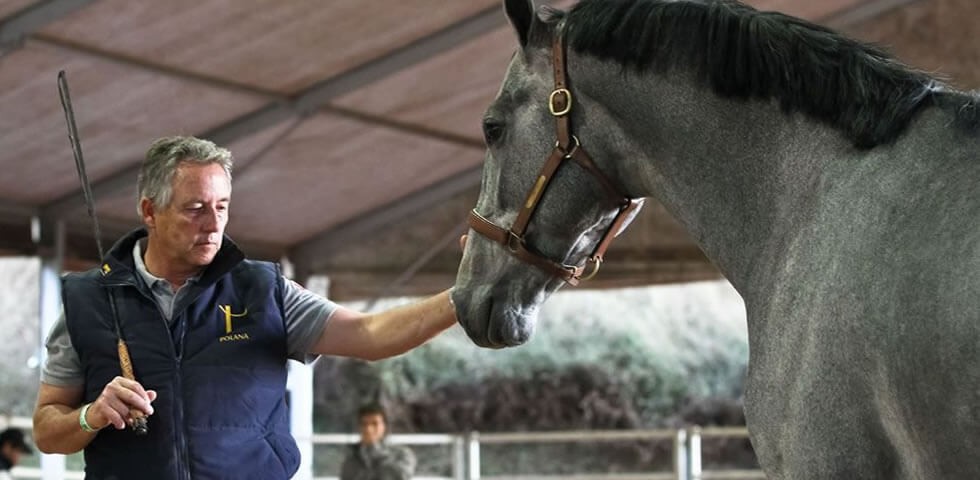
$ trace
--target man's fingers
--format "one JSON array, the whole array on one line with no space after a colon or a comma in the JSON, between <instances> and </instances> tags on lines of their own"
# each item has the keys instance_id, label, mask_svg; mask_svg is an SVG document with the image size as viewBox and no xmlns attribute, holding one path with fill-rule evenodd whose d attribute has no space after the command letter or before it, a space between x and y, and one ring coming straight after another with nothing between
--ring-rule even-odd
<instances>
[{"instance_id":1,"label":"man's fingers","mask_svg":"<svg viewBox=\"0 0 980 480\"><path fill-rule=\"evenodd\" d=\"M124 429L126 426L125 419L128 417L129 407L118 398L110 394L103 393L92 405L88 410L87 422L95 428L101 428L110 424L119 429Z\"/></svg>"},{"instance_id":2,"label":"man's fingers","mask_svg":"<svg viewBox=\"0 0 980 480\"><path fill-rule=\"evenodd\" d=\"M466 244L467 242L468 236L469 235L465 234L460 237L459 241L460 247L461 250L465 251Z\"/></svg>"},{"instance_id":3,"label":"man's fingers","mask_svg":"<svg viewBox=\"0 0 980 480\"><path fill-rule=\"evenodd\" d=\"M121 376L116 376L109 385L116 385L129 390L136 392L140 396L145 399L149 400L148 394L141 384L135 381L136 380L131 380Z\"/></svg>"},{"instance_id":4,"label":"man's fingers","mask_svg":"<svg viewBox=\"0 0 980 480\"><path fill-rule=\"evenodd\" d=\"M113 408L125 414L124 416L128 419L130 409L138 409L146 415L152 415L153 409L150 404L156 397L156 392L153 392L153 398L138 382L120 377L116 377L113 381L108 384L103 391L103 395L109 399L116 400L122 404L125 408L124 410L119 410L119 404L111 402Z\"/></svg>"}]
</instances>

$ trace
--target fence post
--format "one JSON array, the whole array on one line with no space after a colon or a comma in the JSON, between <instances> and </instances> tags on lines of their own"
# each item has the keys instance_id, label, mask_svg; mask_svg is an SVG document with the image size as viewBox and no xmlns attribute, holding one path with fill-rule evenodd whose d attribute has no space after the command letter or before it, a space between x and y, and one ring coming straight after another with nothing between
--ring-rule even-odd
<instances>
[{"instance_id":1,"label":"fence post","mask_svg":"<svg viewBox=\"0 0 980 480\"><path fill-rule=\"evenodd\" d=\"M466 474L467 472L466 480L480 480L481 472L480 455L479 432L474 431L466 434L467 451Z\"/></svg>"},{"instance_id":2,"label":"fence post","mask_svg":"<svg viewBox=\"0 0 980 480\"><path fill-rule=\"evenodd\" d=\"M675 436L674 445L674 471L676 480L689 480L689 469L688 471L689 461L687 447L687 431L684 429L678 429Z\"/></svg>"},{"instance_id":3,"label":"fence post","mask_svg":"<svg viewBox=\"0 0 980 480\"><path fill-rule=\"evenodd\" d=\"M452 476L454 480L467 480L466 453L466 439L464 434L454 435L452 446Z\"/></svg>"},{"instance_id":4,"label":"fence post","mask_svg":"<svg viewBox=\"0 0 980 480\"><path fill-rule=\"evenodd\" d=\"M689 469L690 480L701 480L702 476L701 431L701 427L694 427L688 438L689 446L688 445Z\"/></svg>"}]
</instances>

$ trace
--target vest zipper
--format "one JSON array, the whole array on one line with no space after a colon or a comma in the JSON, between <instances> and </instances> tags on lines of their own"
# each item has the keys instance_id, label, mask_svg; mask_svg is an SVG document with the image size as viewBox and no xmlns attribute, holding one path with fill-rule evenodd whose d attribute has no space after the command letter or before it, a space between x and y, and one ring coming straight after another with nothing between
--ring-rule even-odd
<instances>
[{"instance_id":1,"label":"vest zipper","mask_svg":"<svg viewBox=\"0 0 980 480\"><path fill-rule=\"evenodd\" d=\"M184 349L184 339L186 331L186 319L182 316L178 319L180 331L178 341L178 345L174 346L176 351L175 354L177 374L175 377L175 383L174 387L175 391L175 432L177 436L177 442L179 450L178 464L179 472L185 480L191 480L189 454L187 444L184 418L184 399L182 389L181 373L182 365L182 356Z\"/></svg>"},{"instance_id":2,"label":"vest zipper","mask_svg":"<svg viewBox=\"0 0 980 480\"><path fill-rule=\"evenodd\" d=\"M176 438L175 453L175 458L177 465L177 472L182 480L191 480L189 454L187 446L183 415L183 398L181 376L183 346L186 324L180 325L181 331L179 337L179 347L174 343L173 338L169 330L168 319L160 308L152 294L146 292L135 283L121 282L119 283L108 283L107 286L128 287L134 288L157 309L160 316L164 321L165 335L171 342L172 353L175 360L174 391L174 414L173 425Z\"/></svg>"}]
</instances>

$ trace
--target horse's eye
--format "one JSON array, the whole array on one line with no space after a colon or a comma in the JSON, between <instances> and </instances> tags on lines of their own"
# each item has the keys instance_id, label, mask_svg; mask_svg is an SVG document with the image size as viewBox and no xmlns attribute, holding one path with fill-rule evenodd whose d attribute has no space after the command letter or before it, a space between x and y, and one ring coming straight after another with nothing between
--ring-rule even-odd
<instances>
[{"instance_id":1,"label":"horse's eye","mask_svg":"<svg viewBox=\"0 0 980 480\"><path fill-rule=\"evenodd\" d=\"M502 136L504 132L504 124L501 122L492 118L485 118L483 121L483 129L486 145L490 146L497 142Z\"/></svg>"}]
</instances>

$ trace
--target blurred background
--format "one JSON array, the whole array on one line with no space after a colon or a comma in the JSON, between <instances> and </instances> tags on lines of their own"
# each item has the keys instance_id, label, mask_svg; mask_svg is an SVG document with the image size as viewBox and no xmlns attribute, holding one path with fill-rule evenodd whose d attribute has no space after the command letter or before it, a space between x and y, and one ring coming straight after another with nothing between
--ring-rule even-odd
<instances>
[{"instance_id":1,"label":"blurred background","mask_svg":"<svg viewBox=\"0 0 980 480\"><path fill-rule=\"evenodd\" d=\"M498 0L332 0L328 2L307 0L0 0L0 277L10 286L0 293L0 324L9 340L0 344L0 422L15 423L32 412L45 329L58 313L56 285L59 272L91 268L98 256L70 152L56 85L57 71L66 71L106 247L136 223L135 175L144 150L154 138L171 134L195 134L231 148L236 157L235 190L229 234L253 257L284 262L296 280L354 308L378 309L451 286L460 254L456 241L478 193L483 146L479 120L497 89L516 43ZM664 208L651 199L635 223L611 248L598 279L579 289L562 291L543 309L537 335L525 347L503 351L478 350L456 330L409 354L375 364L324 357L296 382L309 386L311 433L352 433L356 405L375 398L389 408L395 433L482 435L479 474L489 477L660 472L678 479L676 460L678 431L741 425L741 381L748 357L742 301ZM974 0L753 0L753 7L799 16L885 48L902 60L966 90L980 85L980 5ZM749 471L756 467L745 436L724 434L701 444L701 458L720 469ZM643 431L668 431L636 439L576 442L494 441L491 433L524 432ZM459 477L459 448L439 442L417 447L424 476ZM337 474L339 445L315 442L312 471L317 478Z\"/></svg>"}]
</instances>

